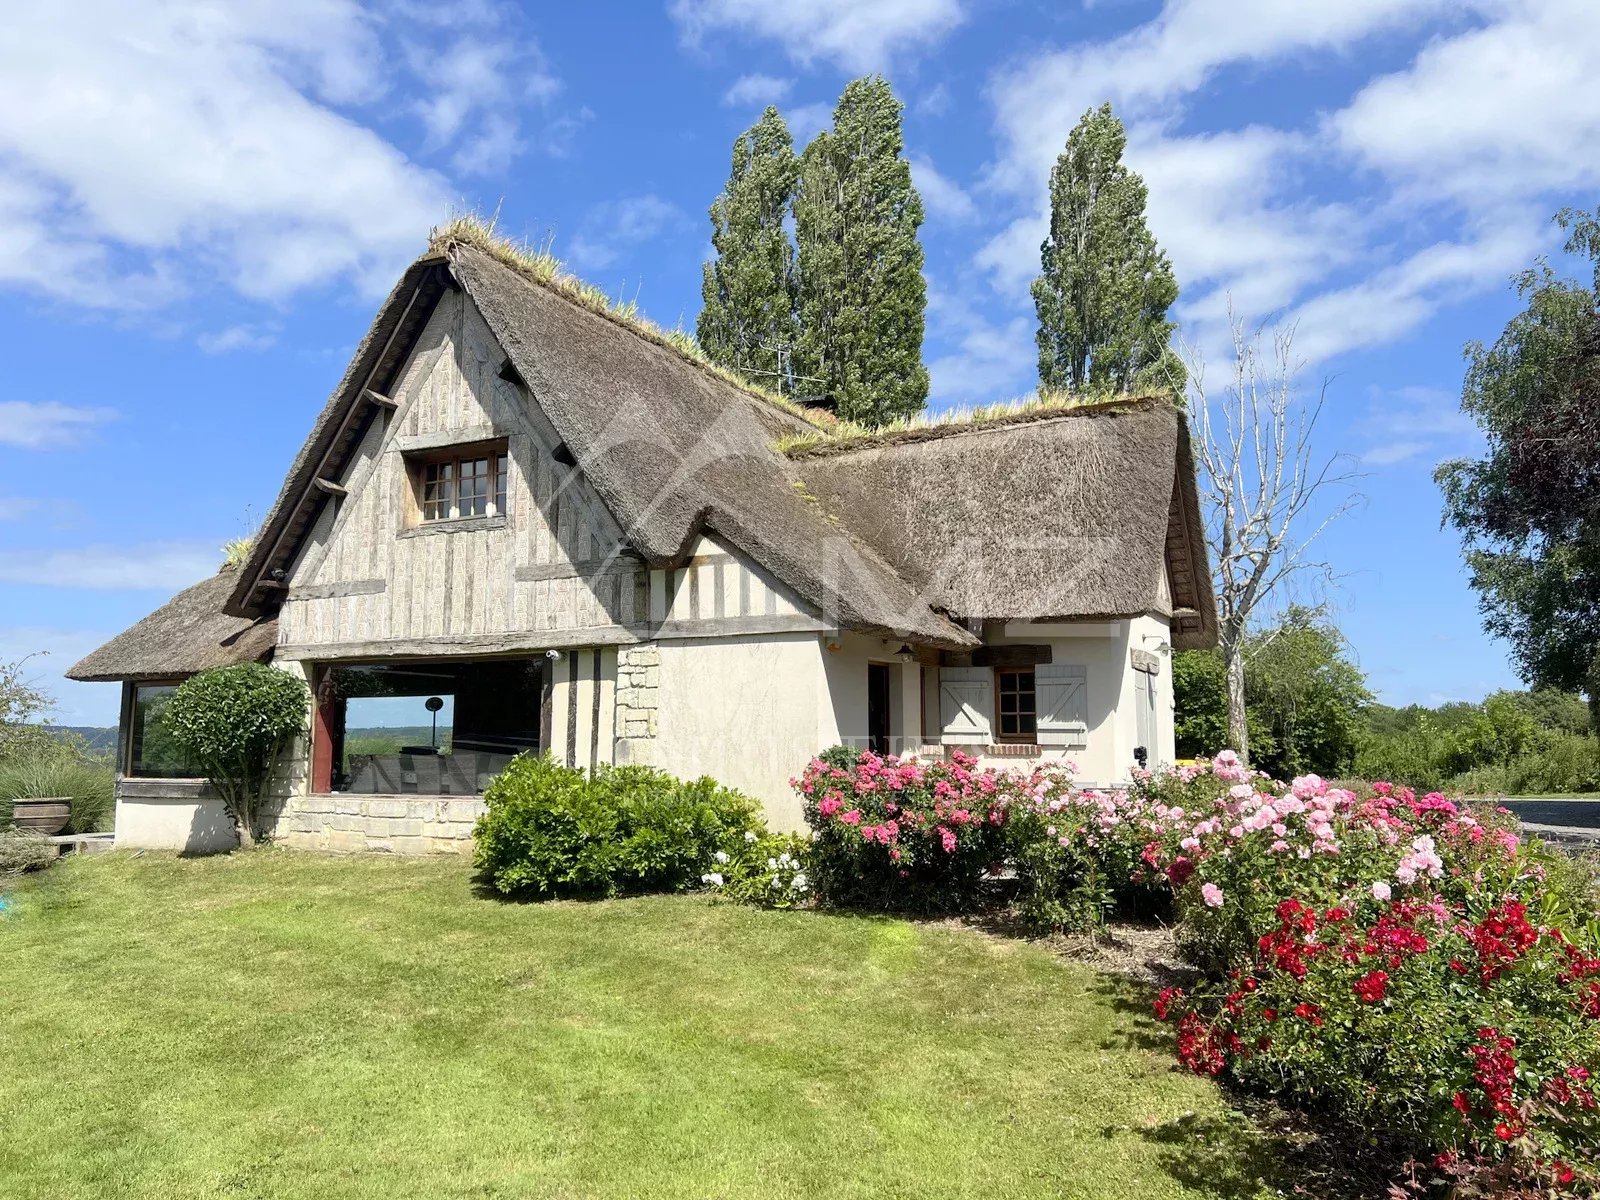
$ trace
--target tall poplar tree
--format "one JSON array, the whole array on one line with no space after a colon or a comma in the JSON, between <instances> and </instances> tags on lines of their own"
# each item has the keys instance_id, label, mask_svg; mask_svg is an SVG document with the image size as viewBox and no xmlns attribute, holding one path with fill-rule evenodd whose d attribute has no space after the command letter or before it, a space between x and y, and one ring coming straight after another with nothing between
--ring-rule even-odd
<instances>
[{"instance_id":1,"label":"tall poplar tree","mask_svg":"<svg viewBox=\"0 0 1600 1200\"><path fill-rule=\"evenodd\" d=\"M697 339L711 360L748 375L754 381L781 391L786 387L781 373L796 337L794 253L785 224L793 195L798 168L790 132L776 107L768 107L755 125L735 139L730 180L710 208L715 259L703 265L703 307L697 321Z\"/></svg>"},{"instance_id":2,"label":"tall poplar tree","mask_svg":"<svg viewBox=\"0 0 1600 1200\"><path fill-rule=\"evenodd\" d=\"M840 416L874 427L916 414L925 406L930 379L921 359L927 292L918 230L925 214L903 153L902 106L882 76L851 81L838 101L832 129L819 133L802 154L795 206L798 259L798 347L794 362L801 389L834 397Z\"/></svg>"},{"instance_id":3,"label":"tall poplar tree","mask_svg":"<svg viewBox=\"0 0 1600 1200\"><path fill-rule=\"evenodd\" d=\"M1142 178L1122 164L1127 133L1109 104L1087 112L1071 134L1052 171L1050 181L1051 229L1041 248L1042 272L1031 287L1039 322L1037 335L1040 386L1053 389L1130 391L1155 384L1182 387L1185 372L1168 344L1174 325L1166 316L1179 291L1168 257L1159 248L1144 219L1148 192Z\"/></svg>"}]
</instances>

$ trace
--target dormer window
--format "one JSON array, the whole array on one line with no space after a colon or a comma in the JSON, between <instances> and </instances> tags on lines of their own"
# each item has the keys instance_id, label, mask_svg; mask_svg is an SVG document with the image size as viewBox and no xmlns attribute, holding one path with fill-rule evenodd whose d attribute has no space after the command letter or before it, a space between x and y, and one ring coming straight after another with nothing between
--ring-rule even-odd
<instances>
[{"instance_id":1,"label":"dormer window","mask_svg":"<svg viewBox=\"0 0 1600 1200\"><path fill-rule=\"evenodd\" d=\"M505 448L501 446L458 448L413 459L419 513L423 524L503 516L507 508L508 459Z\"/></svg>"}]
</instances>

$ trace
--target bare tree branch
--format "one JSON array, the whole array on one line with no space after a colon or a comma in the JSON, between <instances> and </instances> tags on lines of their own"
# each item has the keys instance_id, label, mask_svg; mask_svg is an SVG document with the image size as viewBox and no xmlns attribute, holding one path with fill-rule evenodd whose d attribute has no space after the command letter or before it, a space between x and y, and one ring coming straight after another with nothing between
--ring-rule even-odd
<instances>
[{"instance_id":1,"label":"bare tree branch","mask_svg":"<svg viewBox=\"0 0 1600 1200\"><path fill-rule=\"evenodd\" d=\"M1206 538L1215 571L1220 649L1227 669L1229 741L1242 758L1248 756L1243 667L1246 633L1257 610L1293 578L1314 573L1330 583L1335 577L1330 563L1310 560L1306 552L1327 528L1361 502L1348 455L1319 456L1312 442L1328 398L1327 380L1308 398L1298 383L1306 364L1294 355L1294 325L1247 328L1229 303L1233 371L1221 392L1208 391L1203 357L1186 341L1180 348L1187 367L1202 497L1206 512Z\"/></svg>"}]
</instances>

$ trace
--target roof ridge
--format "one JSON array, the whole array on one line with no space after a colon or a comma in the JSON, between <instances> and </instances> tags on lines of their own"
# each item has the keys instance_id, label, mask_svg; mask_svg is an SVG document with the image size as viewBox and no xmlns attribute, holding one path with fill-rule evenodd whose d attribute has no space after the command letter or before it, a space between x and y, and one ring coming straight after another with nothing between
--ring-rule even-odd
<instances>
[{"instance_id":1,"label":"roof ridge","mask_svg":"<svg viewBox=\"0 0 1600 1200\"><path fill-rule=\"evenodd\" d=\"M1180 407L1171 396L1157 393L1092 400L1048 400L1005 407L991 406L945 420L933 419L896 426L826 433L819 436L801 435L780 440L775 448L791 461L840 456L867 450L991 432L1021 425L1046 423L1051 421L1109 416L1166 405L1177 411Z\"/></svg>"},{"instance_id":2,"label":"roof ridge","mask_svg":"<svg viewBox=\"0 0 1600 1200\"><path fill-rule=\"evenodd\" d=\"M494 234L493 225L472 216L462 216L431 233L427 252L416 261L423 262L465 247L480 252L526 279L674 354L706 374L739 390L748 398L802 421L825 433L837 420L828 412L802 405L756 385L736 372L710 360L686 331L665 329L639 314L635 302L616 303L599 288L568 272L555 256Z\"/></svg>"}]
</instances>

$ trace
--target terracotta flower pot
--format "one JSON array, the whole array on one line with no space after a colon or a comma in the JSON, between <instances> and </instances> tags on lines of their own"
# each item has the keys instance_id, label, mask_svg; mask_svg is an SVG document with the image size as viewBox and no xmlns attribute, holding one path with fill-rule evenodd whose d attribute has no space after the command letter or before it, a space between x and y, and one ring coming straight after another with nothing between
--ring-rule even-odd
<instances>
[{"instance_id":1,"label":"terracotta flower pot","mask_svg":"<svg viewBox=\"0 0 1600 1200\"><path fill-rule=\"evenodd\" d=\"M18 827L32 830L45 836L53 836L61 833L70 820L70 802L68 798L18 798L12 802L13 823Z\"/></svg>"}]
</instances>

